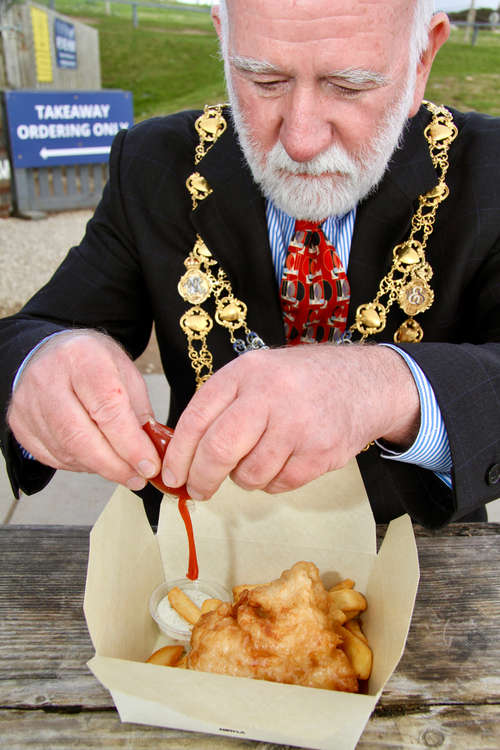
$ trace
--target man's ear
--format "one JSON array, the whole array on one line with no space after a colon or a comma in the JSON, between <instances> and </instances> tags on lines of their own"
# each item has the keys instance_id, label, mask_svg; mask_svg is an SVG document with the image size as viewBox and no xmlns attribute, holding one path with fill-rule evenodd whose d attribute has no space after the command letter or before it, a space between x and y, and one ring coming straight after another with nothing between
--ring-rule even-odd
<instances>
[{"instance_id":1,"label":"man's ear","mask_svg":"<svg viewBox=\"0 0 500 750\"><path fill-rule=\"evenodd\" d=\"M409 115L411 117L415 115L419 108L423 99L427 82L435 56L443 44L447 41L450 31L450 23L447 15L442 12L435 13L430 22L427 47L422 54L417 66L417 72L414 97Z\"/></svg>"},{"instance_id":2,"label":"man's ear","mask_svg":"<svg viewBox=\"0 0 500 750\"><path fill-rule=\"evenodd\" d=\"M214 26L219 39L220 44L222 41L221 32L221 28L220 9L218 4L212 6L211 11L211 15Z\"/></svg>"}]
</instances>

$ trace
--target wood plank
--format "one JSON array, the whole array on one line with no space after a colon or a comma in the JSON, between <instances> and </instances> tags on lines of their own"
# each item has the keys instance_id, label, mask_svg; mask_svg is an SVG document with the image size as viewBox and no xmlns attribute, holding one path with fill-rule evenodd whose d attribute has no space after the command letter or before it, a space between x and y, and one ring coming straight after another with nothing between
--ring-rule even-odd
<instances>
[{"instance_id":1,"label":"wood plank","mask_svg":"<svg viewBox=\"0 0 500 750\"><path fill-rule=\"evenodd\" d=\"M37 197L37 204L35 208L43 204L50 203L53 199L53 193L51 175L51 169L49 168L40 167L36 169L37 177L38 175L39 194ZM30 170L33 177L34 176L35 170Z\"/></svg>"},{"instance_id":2,"label":"wood plank","mask_svg":"<svg viewBox=\"0 0 500 750\"><path fill-rule=\"evenodd\" d=\"M50 750L72 750L76 747L113 749L125 746L137 750L241 750L293 750L288 746L249 741L245 739L184 732L178 730L121 723L116 712L47 713L43 711L0 710L0 747L21 750L35 747ZM500 745L500 705L483 706L466 705L434 707L406 714L380 715L377 711L370 719L357 745L357 750L404 750L418 748L447 748L451 750L497 750Z\"/></svg>"},{"instance_id":3,"label":"wood plank","mask_svg":"<svg viewBox=\"0 0 500 750\"><path fill-rule=\"evenodd\" d=\"M500 746L500 705L481 706L477 705L462 705L448 706L444 705L402 714L398 713L391 714L379 713L378 708L373 714L357 746L357 750L373 750L382 749L403 750L419 748L440 748L452 750L497 750Z\"/></svg>"},{"instance_id":4,"label":"wood plank","mask_svg":"<svg viewBox=\"0 0 500 750\"><path fill-rule=\"evenodd\" d=\"M76 174L76 169L75 165L69 165L65 167L66 179L66 187L68 195L73 195L78 193L77 181Z\"/></svg>"},{"instance_id":5,"label":"wood plank","mask_svg":"<svg viewBox=\"0 0 500 750\"><path fill-rule=\"evenodd\" d=\"M188 733L178 730L121 723L116 711L102 712L85 712L74 714L46 713L42 711L8 711L0 710L0 747L19 750L26 748L46 748L50 750L72 750L76 747L83 747L89 750L96 748L110 750L121 747L126 747L138 750L158 749L167 750L257 750L270 750L279 746L242 740L196 733Z\"/></svg>"},{"instance_id":6,"label":"wood plank","mask_svg":"<svg viewBox=\"0 0 500 750\"><path fill-rule=\"evenodd\" d=\"M86 196L91 194L90 175L90 166L86 164L82 164L77 168L79 169L80 183L80 194Z\"/></svg>"},{"instance_id":7,"label":"wood plank","mask_svg":"<svg viewBox=\"0 0 500 750\"><path fill-rule=\"evenodd\" d=\"M58 167L52 167L52 174L53 188L54 198L61 200L64 200L66 196L66 191L63 183L62 174L62 167L56 166Z\"/></svg>"},{"instance_id":8,"label":"wood plank","mask_svg":"<svg viewBox=\"0 0 500 750\"><path fill-rule=\"evenodd\" d=\"M418 537L421 577L413 618L405 652L397 670L386 687L383 698L384 706L400 702L402 694L410 701L433 701L433 696L448 702L466 702L473 694L479 701L500 694L500 536L487 537L447 536L438 541L433 537Z\"/></svg>"}]
</instances>

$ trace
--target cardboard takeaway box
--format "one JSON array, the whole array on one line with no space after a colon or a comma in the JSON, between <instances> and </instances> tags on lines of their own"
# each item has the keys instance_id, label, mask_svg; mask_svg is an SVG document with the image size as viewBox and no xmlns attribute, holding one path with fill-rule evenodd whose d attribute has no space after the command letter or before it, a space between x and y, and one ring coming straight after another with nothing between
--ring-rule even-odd
<instances>
[{"instance_id":1,"label":"cardboard takeaway box","mask_svg":"<svg viewBox=\"0 0 500 750\"><path fill-rule=\"evenodd\" d=\"M300 559L315 562L327 587L346 577L355 579L357 589L365 594L369 604L362 623L375 655L367 694L353 694L145 664L151 652L170 641L158 629L149 612L150 592L165 579L183 578L187 567L187 541L175 501L164 498L156 537L147 522L140 499L120 486L114 493L91 532L89 560L84 609L96 654L88 665L112 696L122 721L167 727L310 748L344 750L354 748L386 684L403 652L415 600L419 574L417 551L410 518L405 515L391 522L377 555L374 521L357 465L353 462L345 468L322 477L299 490L274 497L261 492L244 492L228 480L209 502L198 503L192 515L201 577L218 582L230 590L234 584L271 581Z\"/></svg>"}]
</instances>

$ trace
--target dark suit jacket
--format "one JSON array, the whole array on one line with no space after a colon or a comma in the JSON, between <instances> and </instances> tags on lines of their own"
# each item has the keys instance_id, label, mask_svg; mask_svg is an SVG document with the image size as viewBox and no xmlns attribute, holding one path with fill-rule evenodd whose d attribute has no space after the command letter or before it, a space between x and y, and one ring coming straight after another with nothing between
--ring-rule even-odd
<instances>
[{"instance_id":1,"label":"dark suit jacket","mask_svg":"<svg viewBox=\"0 0 500 750\"><path fill-rule=\"evenodd\" d=\"M142 123L116 137L110 160L110 181L80 246L73 248L50 282L17 315L0 322L0 403L7 405L15 372L26 353L46 334L71 326L91 326L109 332L136 358L145 348L154 320L165 374L173 390L169 422L173 425L194 391L194 377L178 320L187 307L176 290L183 268L198 232L229 276L235 295L248 304L248 324L271 346L284 344L278 291L271 259L262 197L252 179L230 126L196 169L203 174L214 191L193 211L185 180L194 171L193 156L197 140L193 124L198 113L187 112ZM426 253L433 268L434 306L419 317L425 333L423 343L403 346L421 366L433 386L445 420L453 454L453 493L430 471L380 458L375 446L357 458L377 520L383 522L406 511L425 525L437 526L470 513L500 495L499 473L500 453L500 120L478 115L454 113L460 134L450 149L449 198L441 207ZM410 123L401 149L397 151L378 190L358 207L348 272L352 292L350 319L359 304L374 299L382 275L390 268L392 247L406 238L418 197L437 183L423 131L430 115L423 108ZM37 463L21 460L4 420L1 430L1 439L13 488L31 493L43 488L53 472ZM208 339L217 369L234 357L226 331L215 325ZM377 339L388 341L406 316L393 305L386 330Z\"/></svg>"}]
</instances>

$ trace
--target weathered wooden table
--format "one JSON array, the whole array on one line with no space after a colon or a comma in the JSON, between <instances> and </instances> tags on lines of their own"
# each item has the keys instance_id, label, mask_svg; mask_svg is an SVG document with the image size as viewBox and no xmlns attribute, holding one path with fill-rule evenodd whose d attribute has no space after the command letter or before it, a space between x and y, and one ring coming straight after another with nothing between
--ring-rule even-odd
<instances>
[{"instance_id":1,"label":"weathered wooden table","mask_svg":"<svg viewBox=\"0 0 500 750\"><path fill-rule=\"evenodd\" d=\"M93 652L82 610L90 529L77 527L47 527L5 526L0 528L0 746L11 750L25 748L110 748L211 750L216 747L231 750L277 750L277 745L120 723L111 698L85 666ZM468 750L500 748L500 524L455 524L435 534L416 528L421 568L421 581L406 650L358 744L358 748L448 748Z\"/></svg>"}]
</instances>

